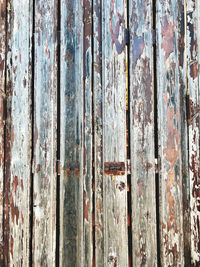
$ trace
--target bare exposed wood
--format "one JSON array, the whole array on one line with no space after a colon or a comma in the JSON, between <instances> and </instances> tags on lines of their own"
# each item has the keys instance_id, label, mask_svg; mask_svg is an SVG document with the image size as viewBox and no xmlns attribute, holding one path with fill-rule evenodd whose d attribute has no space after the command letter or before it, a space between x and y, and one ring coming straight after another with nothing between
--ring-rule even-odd
<instances>
[{"instance_id":1,"label":"bare exposed wood","mask_svg":"<svg viewBox=\"0 0 200 267\"><path fill-rule=\"evenodd\" d=\"M93 87L94 110L94 147L94 165L95 193L95 207L94 205L95 213L95 266L104 266L104 240L103 231L104 233L103 224L103 155L102 151L103 137L102 103L103 98L102 85L102 62L101 58L102 50L102 26L101 28L102 23L101 19L102 17L101 0L93 0L93 37L93 49L94 53L93 58L93 69L94 73L93 77L93 81L94 89Z\"/></svg>"},{"instance_id":2,"label":"bare exposed wood","mask_svg":"<svg viewBox=\"0 0 200 267\"><path fill-rule=\"evenodd\" d=\"M126 58L125 51L125 41L124 37L125 27L125 1L121 0L122 1L102 1L102 68L103 74L102 76L103 82L103 156L104 162L126 162L126 67L125 62ZM103 181L103 218L104 222L103 226L104 230L104 266L128 266L128 236L127 232L128 228L127 221L127 177L125 172L125 175L117 176L104 176Z\"/></svg>"},{"instance_id":3,"label":"bare exposed wood","mask_svg":"<svg viewBox=\"0 0 200 267\"><path fill-rule=\"evenodd\" d=\"M3 264L3 214L4 186L4 110L5 88L5 62L6 54L5 56L6 50L6 0L2 0L1 2L0 0L0 265Z\"/></svg>"},{"instance_id":4,"label":"bare exposed wood","mask_svg":"<svg viewBox=\"0 0 200 267\"><path fill-rule=\"evenodd\" d=\"M57 1L53 0L36 1L35 6L35 38L34 42L35 46L34 52L35 56L34 61L34 163L33 170L34 174L33 215L33 266L55 266L56 226L56 114L56 109L57 103L56 99L57 91L57 64L56 60L57 38Z\"/></svg>"},{"instance_id":5,"label":"bare exposed wood","mask_svg":"<svg viewBox=\"0 0 200 267\"><path fill-rule=\"evenodd\" d=\"M84 266L83 259L83 173L83 151L84 139L83 135L84 125L83 119L84 105L83 64L83 15L82 2L69 0L66 1L62 0L61 3L61 86L60 90L61 98L61 144L60 151L61 155L60 198L60 266ZM86 75L90 75L89 71ZM89 93L86 88L87 93Z\"/></svg>"},{"instance_id":6,"label":"bare exposed wood","mask_svg":"<svg viewBox=\"0 0 200 267\"><path fill-rule=\"evenodd\" d=\"M154 130L154 87L153 64L153 40L152 31L153 27L152 12L152 1L132 1L129 8L130 18L129 17L130 31L130 92L130 124L131 156L132 212L132 236L133 250L132 254L133 260L133 266L157 266L157 251L156 228L156 218L155 175Z\"/></svg>"},{"instance_id":7,"label":"bare exposed wood","mask_svg":"<svg viewBox=\"0 0 200 267\"><path fill-rule=\"evenodd\" d=\"M160 168L159 172L160 192L160 232L161 262L162 266L184 266L183 224L182 186L183 182L182 165L182 139L181 122L183 109L182 105L185 91L184 70L184 6L183 1L169 1L165 2L161 0L157 2L157 27L158 31L157 38L157 43L158 47L157 52L158 56L157 60L158 94L158 126L159 148L159 160ZM182 50L178 53L178 49Z\"/></svg>"},{"instance_id":8,"label":"bare exposed wood","mask_svg":"<svg viewBox=\"0 0 200 267\"><path fill-rule=\"evenodd\" d=\"M188 62L187 66L188 90L188 111L189 149L189 166L190 188L190 197L191 219L191 266L195 266L195 267L200 265L200 123L199 125L200 117L200 110L199 69L199 60L200 44L199 29L200 21L198 17L200 8L198 1L192 1L188 0L187 3L187 56Z\"/></svg>"}]
</instances>

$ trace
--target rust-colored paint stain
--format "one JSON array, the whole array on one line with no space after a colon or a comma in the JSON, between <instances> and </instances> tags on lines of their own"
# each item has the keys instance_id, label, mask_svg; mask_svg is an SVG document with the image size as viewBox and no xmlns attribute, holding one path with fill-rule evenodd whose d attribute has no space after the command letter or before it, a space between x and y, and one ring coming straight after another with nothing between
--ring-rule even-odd
<instances>
[{"instance_id":1,"label":"rust-colored paint stain","mask_svg":"<svg viewBox=\"0 0 200 267\"><path fill-rule=\"evenodd\" d=\"M195 63L191 64L190 69L190 75L193 79L197 78L198 72L198 62L193 62Z\"/></svg>"},{"instance_id":2,"label":"rust-colored paint stain","mask_svg":"<svg viewBox=\"0 0 200 267\"><path fill-rule=\"evenodd\" d=\"M19 183L18 178L16 175L13 180L12 186L12 190L16 191L15 192L15 195L17 191L17 187Z\"/></svg>"},{"instance_id":3,"label":"rust-colored paint stain","mask_svg":"<svg viewBox=\"0 0 200 267\"><path fill-rule=\"evenodd\" d=\"M16 218L16 224L18 225L19 214L19 210L17 206L15 205L12 193L11 192L10 201L10 205L11 217L13 224L14 222L15 216Z\"/></svg>"},{"instance_id":4,"label":"rust-colored paint stain","mask_svg":"<svg viewBox=\"0 0 200 267\"><path fill-rule=\"evenodd\" d=\"M73 175L77 177L80 177L80 164L78 163L68 163L67 166L69 167L65 168L61 168L64 169L62 170L66 172L69 177Z\"/></svg>"},{"instance_id":5,"label":"rust-colored paint stain","mask_svg":"<svg viewBox=\"0 0 200 267\"><path fill-rule=\"evenodd\" d=\"M174 50L174 37L175 23L170 22L170 24L168 21L169 17L165 16L164 19L164 24L162 26L162 31L163 41L161 46L165 53L165 60L167 60L170 55Z\"/></svg>"},{"instance_id":6,"label":"rust-colored paint stain","mask_svg":"<svg viewBox=\"0 0 200 267\"><path fill-rule=\"evenodd\" d=\"M173 107L169 107L167 110L167 119L168 129L167 146L163 151L165 155L166 159L170 164L170 169L168 172L168 178L166 182L167 193L167 197L169 206L169 218L167 222L167 227L168 231L172 228L172 224L176 233L178 232L177 227L177 225L175 213L175 202L173 196L171 192L172 187L175 186L175 167L174 169L177 160L179 156L179 147L178 149L179 139L177 125L177 113L175 112Z\"/></svg>"},{"instance_id":7,"label":"rust-colored paint stain","mask_svg":"<svg viewBox=\"0 0 200 267\"><path fill-rule=\"evenodd\" d=\"M104 165L104 174L107 175L112 176L116 176L125 175L125 163L123 162L105 162Z\"/></svg>"}]
</instances>

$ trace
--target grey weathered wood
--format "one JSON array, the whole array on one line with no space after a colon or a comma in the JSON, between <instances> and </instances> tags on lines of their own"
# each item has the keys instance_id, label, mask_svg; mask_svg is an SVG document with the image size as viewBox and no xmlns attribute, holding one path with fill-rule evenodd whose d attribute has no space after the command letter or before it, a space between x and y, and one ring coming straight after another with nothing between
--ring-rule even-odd
<instances>
[{"instance_id":1,"label":"grey weathered wood","mask_svg":"<svg viewBox=\"0 0 200 267\"><path fill-rule=\"evenodd\" d=\"M3 209L4 187L4 110L5 88L5 62L6 54L5 56L6 50L6 28L5 30L6 22L6 1L4 0L0 2L0 265L3 264Z\"/></svg>"},{"instance_id":2,"label":"grey weathered wood","mask_svg":"<svg viewBox=\"0 0 200 267\"><path fill-rule=\"evenodd\" d=\"M83 118L84 110L84 91L83 76L83 28L83 4L81 1L61 0L61 58L61 85L60 89L61 101L61 112L60 151L61 165L60 188L60 266L84 266L83 256L84 252L83 241L83 157L84 136L83 138L84 124Z\"/></svg>"},{"instance_id":3,"label":"grey weathered wood","mask_svg":"<svg viewBox=\"0 0 200 267\"><path fill-rule=\"evenodd\" d=\"M153 56L153 40L152 31L153 27L152 12L152 1L131 1L129 7L130 47L130 67L129 71L130 79L130 131L131 153L131 184L132 206L132 254L133 266L157 266L156 211L155 166L154 124L154 81Z\"/></svg>"},{"instance_id":4,"label":"grey weathered wood","mask_svg":"<svg viewBox=\"0 0 200 267\"><path fill-rule=\"evenodd\" d=\"M33 179L34 183L33 190L33 252L33 266L55 266L56 229L56 146L57 108L57 50L57 1L51 0L45 1L35 1L35 17L34 62L34 148Z\"/></svg>"},{"instance_id":5,"label":"grey weathered wood","mask_svg":"<svg viewBox=\"0 0 200 267\"><path fill-rule=\"evenodd\" d=\"M159 172L160 194L160 199L159 203L160 207L160 236L161 262L162 266L184 266L183 224L182 185L183 181L182 166L182 148L181 144L183 136L181 130L181 120L183 109L181 105L182 100L185 96L185 80L183 80L184 74L184 50L182 44L184 41L184 10L183 1L165 1L161 0L157 2L157 66L158 88L158 121L159 155L159 163L160 167Z\"/></svg>"},{"instance_id":6,"label":"grey weathered wood","mask_svg":"<svg viewBox=\"0 0 200 267\"><path fill-rule=\"evenodd\" d=\"M103 92L102 89L102 70L101 51L102 47L101 14L101 0L95 0L93 3L94 8L93 23L93 35L94 53L93 57L94 85L94 97L93 95L94 103L94 139L94 166L95 170L94 174L95 184L95 237L95 266L104 266L104 239L103 232L104 234L103 213L103 157L102 148L103 136L102 103Z\"/></svg>"},{"instance_id":7,"label":"grey weathered wood","mask_svg":"<svg viewBox=\"0 0 200 267\"><path fill-rule=\"evenodd\" d=\"M125 1L121 0L119 1L102 1L102 57L103 103L103 158L104 162L126 162L126 66L125 62L126 58L125 51L125 41L124 37L125 23ZM126 171L124 175L116 176L104 175L103 180L103 212L104 254L104 266L128 266L128 236L127 232L128 228L127 221L127 178Z\"/></svg>"},{"instance_id":8,"label":"grey weathered wood","mask_svg":"<svg viewBox=\"0 0 200 267\"><path fill-rule=\"evenodd\" d=\"M31 164L30 166L31 154L31 75L30 67L31 65L31 37L32 29L31 4L27 1L19 4L19 1L11 0L7 2L8 13L7 20L7 56L6 99L6 110L5 155L5 169L4 202L4 266L13 266L28 265L29 259L29 242L30 232L29 230L30 186Z\"/></svg>"},{"instance_id":9,"label":"grey weathered wood","mask_svg":"<svg viewBox=\"0 0 200 267\"><path fill-rule=\"evenodd\" d=\"M83 253L84 261L84 265L89 267L93 266L93 210L93 179L92 181L93 169L92 165L93 163L93 133L92 120L93 116L92 103L92 89L93 91L92 84L92 0L83 0L83 20L84 26L83 61L83 70L84 80L83 84L84 90L84 125L83 129L84 139L84 145L83 152L84 150L83 169L83 219L84 217L83 226L83 243L84 255Z\"/></svg>"},{"instance_id":10,"label":"grey weathered wood","mask_svg":"<svg viewBox=\"0 0 200 267\"><path fill-rule=\"evenodd\" d=\"M188 98L188 130L189 136L188 140L189 144L189 167L190 189L190 197L191 219L191 266L200 266L200 226L199 222L200 218L200 128L199 124L200 116L200 110L199 69L199 65L200 39L199 32L200 18L198 17L200 8L198 1L192 1L188 0L187 3L187 58L188 62L187 66L188 92L187 90Z\"/></svg>"}]
</instances>

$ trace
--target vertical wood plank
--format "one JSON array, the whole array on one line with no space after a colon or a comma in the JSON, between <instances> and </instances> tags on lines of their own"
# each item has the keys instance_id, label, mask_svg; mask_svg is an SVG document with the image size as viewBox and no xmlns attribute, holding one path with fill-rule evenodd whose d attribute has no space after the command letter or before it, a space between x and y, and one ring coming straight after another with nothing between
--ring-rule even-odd
<instances>
[{"instance_id":1,"label":"vertical wood plank","mask_svg":"<svg viewBox=\"0 0 200 267\"><path fill-rule=\"evenodd\" d=\"M35 1L35 29L34 52L35 56L34 61L34 163L33 170L34 174L33 217L33 266L55 266L56 227L56 140L56 129L57 125L56 121L57 95L57 47L57 1L53 0Z\"/></svg>"},{"instance_id":2,"label":"vertical wood plank","mask_svg":"<svg viewBox=\"0 0 200 267\"><path fill-rule=\"evenodd\" d=\"M101 58L102 40L102 17L101 0L94 0L93 9L93 19L94 57L93 69L94 73L94 97L93 95L94 103L94 151L94 165L95 171L94 175L95 183L95 266L104 266L104 234L103 209L103 153L102 149L103 139L103 113L102 107L103 103L102 78L102 62Z\"/></svg>"},{"instance_id":3,"label":"vertical wood plank","mask_svg":"<svg viewBox=\"0 0 200 267\"><path fill-rule=\"evenodd\" d=\"M81 1L63 0L61 2L61 87L60 91L61 99L61 133L60 138L61 142L60 153L61 163L60 190L60 262L61 266L84 266L83 255L83 169L83 151L84 139L83 135L84 127L83 117L84 107L83 63L83 6Z\"/></svg>"},{"instance_id":4,"label":"vertical wood plank","mask_svg":"<svg viewBox=\"0 0 200 267\"><path fill-rule=\"evenodd\" d=\"M132 238L133 248L132 252L133 266L157 266L157 246L156 223L156 199L155 176L155 159L154 130L154 92L153 47L152 32L153 26L152 1L130 1L129 11L130 43L130 68L129 72L130 78L130 123L131 157L131 169L132 211Z\"/></svg>"},{"instance_id":5,"label":"vertical wood plank","mask_svg":"<svg viewBox=\"0 0 200 267\"><path fill-rule=\"evenodd\" d=\"M124 37L125 27L125 1L121 0L117 0L115 1L102 1L102 28L103 34L102 38L103 82L103 154L104 164L107 162L122 162L126 163L126 68L125 41ZM103 190L103 205L104 227L104 266L128 266L128 241L127 208L127 176L125 171L124 175L111 176L104 173Z\"/></svg>"},{"instance_id":6,"label":"vertical wood plank","mask_svg":"<svg viewBox=\"0 0 200 267\"><path fill-rule=\"evenodd\" d=\"M6 132L5 169L4 202L4 266L13 266L28 265L29 259L29 219L30 197L31 154L31 46L32 18L31 14L32 10L32 6L29 1L21 3L19 1L11 0L7 2L8 13L7 24L8 22L7 33L7 73L6 96Z\"/></svg>"},{"instance_id":7,"label":"vertical wood plank","mask_svg":"<svg viewBox=\"0 0 200 267\"><path fill-rule=\"evenodd\" d=\"M187 67L188 81L188 115L189 145L189 166L190 188L190 197L191 219L191 266L200 266L200 160L200 128L199 124L200 114L200 104L199 75L199 54L200 50L199 45L200 40L198 30L199 32L199 14L200 6L197 1L192 1L188 0L187 3L187 55L188 63Z\"/></svg>"},{"instance_id":8,"label":"vertical wood plank","mask_svg":"<svg viewBox=\"0 0 200 267\"><path fill-rule=\"evenodd\" d=\"M4 110L5 88L5 69L6 47L6 2L7 1L4 0L0 1L0 265L3 264L3 216L4 184Z\"/></svg>"},{"instance_id":9,"label":"vertical wood plank","mask_svg":"<svg viewBox=\"0 0 200 267\"><path fill-rule=\"evenodd\" d=\"M181 113L184 107L181 106L182 100L185 96L185 83L183 79L184 75L184 60L182 42L184 43L184 8L183 1L163 1L161 0L157 2L157 58L158 96L158 126L159 148L159 162L160 168L159 172L160 194L160 234L161 262L162 266L184 266L183 226L182 183L183 185L182 164L182 150L181 143L183 137L181 131Z\"/></svg>"},{"instance_id":10,"label":"vertical wood plank","mask_svg":"<svg viewBox=\"0 0 200 267\"><path fill-rule=\"evenodd\" d=\"M92 168L93 160L93 130L92 121L93 117L92 94L92 58L93 60L92 51L93 53L92 44L92 0L83 0L83 15L84 29L83 58L84 92L84 128L83 126L84 134L84 145L83 178L83 215L84 219L83 224L83 232L84 261L84 265L89 267L93 266L93 210L93 166Z\"/></svg>"}]
</instances>

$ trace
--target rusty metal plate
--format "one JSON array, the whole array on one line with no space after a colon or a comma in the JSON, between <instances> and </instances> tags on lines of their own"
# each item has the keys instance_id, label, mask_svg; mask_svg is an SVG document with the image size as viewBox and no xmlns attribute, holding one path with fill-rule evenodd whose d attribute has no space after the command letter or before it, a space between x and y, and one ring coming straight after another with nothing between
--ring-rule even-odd
<instances>
[{"instance_id":1,"label":"rusty metal plate","mask_svg":"<svg viewBox=\"0 0 200 267\"><path fill-rule=\"evenodd\" d=\"M105 162L104 165L104 174L107 175L112 176L125 175L125 162Z\"/></svg>"}]
</instances>

